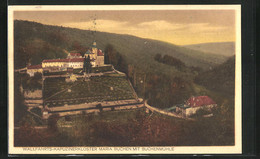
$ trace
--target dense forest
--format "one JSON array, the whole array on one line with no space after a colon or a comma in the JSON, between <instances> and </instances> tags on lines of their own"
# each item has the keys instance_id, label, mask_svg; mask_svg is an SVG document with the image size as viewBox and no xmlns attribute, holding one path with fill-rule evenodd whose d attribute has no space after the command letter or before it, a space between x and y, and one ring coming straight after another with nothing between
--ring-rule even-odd
<instances>
[{"instance_id":1,"label":"dense forest","mask_svg":"<svg viewBox=\"0 0 260 159\"><path fill-rule=\"evenodd\" d=\"M214 91L220 92L226 95L230 96L234 98L234 91L235 79L234 81L235 73L235 56L232 56L224 63L216 67L209 71L205 71L195 78L195 82L206 87L207 88Z\"/></svg>"},{"instance_id":2,"label":"dense forest","mask_svg":"<svg viewBox=\"0 0 260 159\"><path fill-rule=\"evenodd\" d=\"M190 96L194 96L205 95L210 96L216 101L222 104L223 100L221 98L225 99L226 92L230 95L228 97L229 101L233 101L234 96L234 61L234 57L229 58L226 62L217 66L211 70L205 71L198 67L190 67L186 66L184 62L171 56L167 55L162 56L161 54L157 54L154 56L154 60L163 64L171 66L174 69L184 72L189 73L189 77L181 74L174 75L154 72L153 71L149 71L141 67L141 68L136 65L131 64L127 64L119 52L118 53L110 44L106 50L106 59L111 59L106 61L111 63L116 66L117 69L127 74L138 94L140 96L148 100L151 105L161 108L165 108L170 107L174 105L184 103Z\"/></svg>"}]
</instances>

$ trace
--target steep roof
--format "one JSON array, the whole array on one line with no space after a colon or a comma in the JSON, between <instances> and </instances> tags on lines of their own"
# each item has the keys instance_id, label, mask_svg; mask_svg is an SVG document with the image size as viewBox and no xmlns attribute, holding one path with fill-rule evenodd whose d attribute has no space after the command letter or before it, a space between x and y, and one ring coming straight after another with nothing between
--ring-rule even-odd
<instances>
[{"instance_id":1,"label":"steep roof","mask_svg":"<svg viewBox=\"0 0 260 159\"><path fill-rule=\"evenodd\" d=\"M217 103L210 98L211 97L205 96L198 96L196 97L192 97L187 100L186 104L192 107L196 107L208 105L215 104Z\"/></svg>"},{"instance_id":2,"label":"steep roof","mask_svg":"<svg viewBox=\"0 0 260 159\"><path fill-rule=\"evenodd\" d=\"M84 58L74 58L70 59L53 59L43 60L43 63L50 62L83 62L84 60Z\"/></svg>"},{"instance_id":3,"label":"steep roof","mask_svg":"<svg viewBox=\"0 0 260 159\"><path fill-rule=\"evenodd\" d=\"M42 65L31 65L26 68L28 69L38 69L42 68Z\"/></svg>"},{"instance_id":4,"label":"steep roof","mask_svg":"<svg viewBox=\"0 0 260 159\"><path fill-rule=\"evenodd\" d=\"M84 58L72 58L74 59L70 59L69 62L83 62L84 60Z\"/></svg>"},{"instance_id":5,"label":"steep roof","mask_svg":"<svg viewBox=\"0 0 260 159\"><path fill-rule=\"evenodd\" d=\"M79 53L69 53L69 56L81 56L81 54Z\"/></svg>"},{"instance_id":6,"label":"steep roof","mask_svg":"<svg viewBox=\"0 0 260 159\"><path fill-rule=\"evenodd\" d=\"M104 52L103 54L102 50L98 49L97 56L104 56Z\"/></svg>"}]
</instances>

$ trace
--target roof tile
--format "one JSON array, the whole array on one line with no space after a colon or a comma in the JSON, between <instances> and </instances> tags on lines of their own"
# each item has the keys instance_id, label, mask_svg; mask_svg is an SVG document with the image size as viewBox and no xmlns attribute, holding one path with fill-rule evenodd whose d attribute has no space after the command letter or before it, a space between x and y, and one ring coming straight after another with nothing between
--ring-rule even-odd
<instances>
[{"instance_id":1,"label":"roof tile","mask_svg":"<svg viewBox=\"0 0 260 159\"><path fill-rule=\"evenodd\" d=\"M70 59L53 59L43 60L43 63L50 62L83 62L84 60L84 58L74 58Z\"/></svg>"},{"instance_id":2,"label":"roof tile","mask_svg":"<svg viewBox=\"0 0 260 159\"><path fill-rule=\"evenodd\" d=\"M192 107L196 107L208 105L215 104L217 103L210 98L211 97L205 96L198 96L196 97L192 97L187 100L186 104Z\"/></svg>"},{"instance_id":3,"label":"roof tile","mask_svg":"<svg viewBox=\"0 0 260 159\"><path fill-rule=\"evenodd\" d=\"M38 69L42 68L42 65L31 65L26 68L28 69Z\"/></svg>"}]
</instances>

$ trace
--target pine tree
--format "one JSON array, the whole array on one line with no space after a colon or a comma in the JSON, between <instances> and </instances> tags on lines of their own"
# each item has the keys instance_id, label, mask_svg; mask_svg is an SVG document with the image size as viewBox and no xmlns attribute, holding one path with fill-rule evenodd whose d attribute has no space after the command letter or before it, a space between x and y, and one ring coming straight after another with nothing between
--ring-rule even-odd
<instances>
[{"instance_id":1,"label":"pine tree","mask_svg":"<svg viewBox=\"0 0 260 159\"><path fill-rule=\"evenodd\" d=\"M88 73L90 73L92 68L91 61L90 62L90 57L89 54L87 58L85 58L84 63L85 72Z\"/></svg>"}]
</instances>

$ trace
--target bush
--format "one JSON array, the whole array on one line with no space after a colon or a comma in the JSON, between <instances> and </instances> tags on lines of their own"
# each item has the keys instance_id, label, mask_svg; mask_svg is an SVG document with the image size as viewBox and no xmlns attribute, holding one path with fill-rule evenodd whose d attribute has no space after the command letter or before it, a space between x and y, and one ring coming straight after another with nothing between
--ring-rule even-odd
<instances>
[{"instance_id":1,"label":"bush","mask_svg":"<svg viewBox=\"0 0 260 159\"><path fill-rule=\"evenodd\" d=\"M159 61L157 62L163 63L168 65L173 66L180 70L185 69L183 68L187 68L186 67L185 63L178 59L168 55L164 55L162 58L161 54L157 54L154 56L154 60Z\"/></svg>"},{"instance_id":2,"label":"bush","mask_svg":"<svg viewBox=\"0 0 260 159\"><path fill-rule=\"evenodd\" d=\"M60 117L59 114L52 114L48 119L48 127L51 131L55 131L54 132L58 130L57 121L58 121Z\"/></svg>"},{"instance_id":3,"label":"bush","mask_svg":"<svg viewBox=\"0 0 260 159\"><path fill-rule=\"evenodd\" d=\"M42 110L40 108L36 107L37 108L32 108L31 111L32 112L40 116L42 116Z\"/></svg>"},{"instance_id":4,"label":"bush","mask_svg":"<svg viewBox=\"0 0 260 159\"><path fill-rule=\"evenodd\" d=\"M96 107L97 108L100 110L101 113L103 109L101 104L97 104Z\"/></svg>"},{"instance_id":5,"label":"bush","mask_svg":"<svg viewBox=\"0 0 260 159\"><path fill-rule=\"evenodd\" d=\"M72 121L71 117L68 115L65 116L65 121Z\"/></svg>"}]
</instances>

